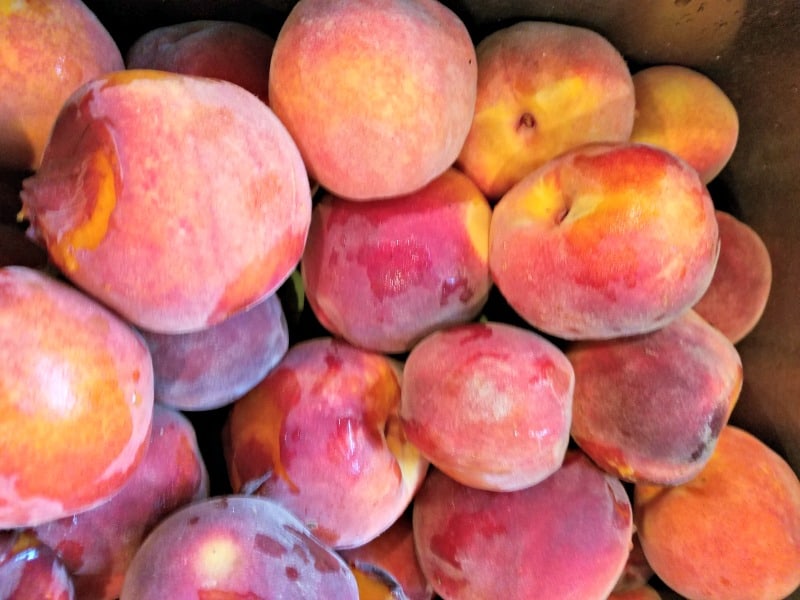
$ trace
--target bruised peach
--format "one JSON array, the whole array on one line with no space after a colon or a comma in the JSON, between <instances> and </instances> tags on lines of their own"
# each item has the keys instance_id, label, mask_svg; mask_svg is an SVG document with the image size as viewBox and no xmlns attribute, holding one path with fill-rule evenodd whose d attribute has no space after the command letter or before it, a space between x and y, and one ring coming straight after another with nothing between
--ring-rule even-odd
<instances>
[{"instance_id":1,"label":"bruised peach","mask_svg":"<svg viewBox=\"0 0 800 600\"><path fill-rule=\"evenodd\" d=\"M693 308L699 314L736 344L751 332L761 319L767 304L772 284L772 266L769 251L761 236L747 224L728 213L718 210L716 213L721 243L719 259L709 287Z\"/></svg>"},{"instance_id":2,"label":"bruised peach","mask_svg":"<svg viewBox=\"0 0 800 600\"><path fill-rule=\"evenodd\" d=\"M318 319L330 332L364 348L387 353L405 352L428 333L447 325L468 321L475 317L486 302L491 284L488 267L488 242L491 208L483 195L465 175L452 168L420 190L408 195L372 202L352 202L328 195L315 207L308 239L302 262L302 274L308 301Z\"/></svg>"},{"instance_id":3,"label":"bruised peach","mask_svg":"<svg viewBox=\"0 0 800 600\"><path fill-rule=\"evenodd\" d=\"M128 69L155 69L227 80L246 89L260 98L263 102L268 102L269 65L274 45L274 39L263 31L243 23L221 20L196 20L156 28L147 32L133 42L127 52L126 63Z\"/></svg>"},{"instance_id":4,"label":"bruised peach","mask_svg":"<svg viewBox=\"0 0 800 600\"><path fill-rule=\"evenodd\" d=\"M561 153L590 142L623 142L629 139L634 120L634 89L631 75L624 59L611 43L599 34L586 28L550 22L524 21L496 31L484 38L477 46L478 88L475 115L457 163L489 198L496 200L527 174Z\"/></svg>"},{"instance_id":5,"label":"bruised peach","mask_svg":"<svg viewBox=\"0 0 800 600\"><path fill-rule=\"evenodd\" d=\"M52 128L63 104L76 89L93 78L125 68L119 48L109 33L91 10L81 0L0 0L0 87L3 91L0 106L0 167L19 170L34 170L38 168Z\"/></svg>"},{"instance_id":6,"label":"bruised peach","mask_svg":"<svg viewBox=\"0 0 800 600\"><path fill-rule=\"evenodd\" d=\"M488 322L455 326L432 333L417 344L408 355L404 368L400 416L407 437L433 465L464 485L495 491L511 491L535 484L552 474L561 466L569 441L573 390L575 383L573 369L566 357L555 345L534 332L502 323Z\"/></svg>"},{"instance_id":7,"label":"bruised peach","mask_svg":"<svg viewBox=\"0 0 800 600\"><path fill-rule=\"evenodd\" d=\"M708 183L716 177L731 157L737 144L739 128L738 115L734 105L722 89L708 77L696 70L676 65L658 65L641 70L633 75L636 100L636 114L630 141L651 144L667 150L679 156L697 170L703 183Z\"/></svg>"},{"instance_id":8,"label":"bruised peach","mask_svg":"<svg viewBox=\"0 0 800 600\"><path fill-rule=\"evenodd\" d=\"M362 545L373 539L389 527L406 509L425 475L428 464L413 445L407 441L399 422L400 388L395 363L384 355L359 349L343 341L327 338L316 338L293 345L277 366L247 394L233 404L225 427L223 443L231 486L235 493L254 493L273 499L297 515L320 540L338 549Z\"/></svg>"},{"instance_id":9,"label":"bruised peach","mask_svg":"<svg viewBox=\"0 0 800 600\"><path fill-rule=\"evenodd\" d=\"M546 333L566 339L605 339L654 331L670 322L698 301L711 282L719 251L719 234L711 197L694 169L671 153L647 145L622 143L586 145L554 159L519 182L495 205L490 232L489 264L493 280L508 303L527 322Z\"/></svg>"},{"instance_id":10,"label":"bruised peach","mask_svg":"<svg viewBox=\"0 0 800 600\"><path fill-rule=\"evenodd\" d=\"M639 536L647 559L659 578L681 595L700 600L748 600L752 599L779 600L787 597L800 586L800 481L787 462L756 437L742 429L729 425L723 429L714 452L704 469L692 480L677 486L636 485L634 491L634 511Z\"/></svg>"},{"instance_id":11,"label":"bruised peach","mask_svg":"<svg viewBox=\"0 0 800 600\"><path fill-rule=\"evenodd\" d=\"M163 333L184 333L213 325L273 293L299 264L311 216L310 186L297 148L282 124L264 103L238 85L225 81L157 71L129 70L94 80L77 91L65 105L57 121L40 170L24 182L22 197L24 215L30 219L32 232L45 243L54 262L71 281L142 329Z\"/></svg>"},{"instance_id":12,"label":"bruised peach","mask_svg":"<svg viewBox=\"0 0 800 600\"><path fill-rule=\"evenodd\" d=\"M415 499L413 507L413 528L417 550L422 570L439 595L450 600L485 598L524 600L532 598L557 598L565 600L582 600L607 597L623 569L630 547L632 531L631 505L622 484L615 478L604 473L579 451L569 451L562 467L550 477L538 484L517 491L497 493L461 485L436 469L431 471Z\"/></svg>"},{"instance_id":13,"label":"bruised peach","mask_svg":"<svg viewBox=\"0 0 800 600\"><path fill-rule=\"evenodd\" d=\"M334 195L354 199L371 199L401 195L420 189L452 165L466 137L474 111L477 80L475 49L464 23L450 9L435 0L301 0L295 4L279 31L272 57L269 81L269 103L297 142L311 177Z\"/></svg>"},{"instance_id":14,"label":"bruised peach","mask_svg":"<svg viewBox=\"0 0 800 600\"><path fill-rule=\"evenodd\" d=\"M0 269L0 361L5 372L0 388L0 528L31 526L86 510L106 501L125 485L141 461L148 446L153 406L153 375L151 357L142 339L125 322L90 298L63 283L30 268L13 266Z\"/></svg>"}]
</instances>

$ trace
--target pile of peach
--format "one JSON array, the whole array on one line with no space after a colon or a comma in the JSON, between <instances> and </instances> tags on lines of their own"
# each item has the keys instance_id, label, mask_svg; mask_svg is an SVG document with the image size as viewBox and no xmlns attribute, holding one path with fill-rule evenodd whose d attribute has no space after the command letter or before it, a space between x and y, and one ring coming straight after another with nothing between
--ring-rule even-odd
<instances>
[{"instance_id":1,"label":"pile of peach","mask_svg":"<svg viewBox=\"0 0 800 600\"><path fill-rule=\"evenodd\" d=\"M153 598L634 599L676 593L697 600L782 599L800 587L800 480L786 461L760 440L729 422L745 373L736 345L757 325L772 285L770 257L758 233L716 207L707 187L736 149L739 117L725 93L701 72L670 64L632 70L611 42L584 27L524 20L475 40L455 11L433 0L299 0L273 37L244 23L197 20L150 30L124 50L80 0L0 0L0 215L0 546L0 598L149 599ZM215 447L200 447L194 422L211 414L223 420Z\"/></svg>"}]
</instances>

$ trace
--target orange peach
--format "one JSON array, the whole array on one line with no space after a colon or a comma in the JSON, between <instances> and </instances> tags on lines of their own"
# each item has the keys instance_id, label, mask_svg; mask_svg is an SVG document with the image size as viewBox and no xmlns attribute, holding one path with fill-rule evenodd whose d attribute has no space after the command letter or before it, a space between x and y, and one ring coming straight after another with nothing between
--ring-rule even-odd
<instances>
[{"instance_id":1,"label":"orange peach","mask_svg":"<svg viewBox=\"0 0 800 600\"><path fill-rule=\"evenodd\" d=\"M406 352L423 336L444 326L468 321L476 317L486 301L491 285L488 264L488 244L491 209L485 197L463 173L451 168L419 191L377 202L351 202L328 194L316 205L302 262L302 272L307 298L318 319L330 332L364 348L387 353Z\"/></svg>"},{"instance_id":2,"label":"orange peach","mask_svg":"<svg viewBox=\"0 0 800 600\"><path fill-rule=\"evenodd\" d=\"M800 586L800 481L786 461L756 437L742 429L729 425L723 429L712 457L697 477L682 485L669 487L637 484L634 491L634 513L643 550L656 575L679 594L700 600L779 600L788 596Z\"/></svg>"},{"instance_id":3,"label":"orange peach","mask_svg":"<svg viewBox=\"0 0 800 600\"><path fill-rule=\"evenodd\" d=\"M395 365L386 356L356 348L345 342L329 338L316 338L293 345L276 368L249 392L233 404L225 427L223 443L233 493L255 493L276 501L298 516L320 540L338 549L363 545L387 529L407 508L427 471L428 463L406 438L399 420L400 386Z\"/></svg>"},{"instance_id":4,"label":"orange peach","mask_svg":"<svg viewBox=\"0 0 800 600\"><path fill-rule=\"evenodd\" d=\"M718 210L716 213L721 243L720 255L714 275L706 292L694 306L694 310L729 338L735 345L752 331L760 320L767 304L772 284L772 266L769 251L761 236L751 227L731 214Z\"/></svg>"},{"instance_id":5,"label":"orange peach","mask_svg":"<svg viewBox=\"0 0 800 600\"><path fill-rule=\"evenodd\" d=\"M718 228L711 197L694 169L671 153L648 145L622 143L586 145L552 160L516 184L495 206L490 231L489 265L494 282L511 307L533 327L563 339L604 339L649 332L665 325L696 303L711 283L719 252Z\"/></svg>"},{"instance_id":6,"label":"orange peach","mask_svg":"<svg viewBox=\"0 0 800 600\"><path fill-rule=\"evenodd\" d=\"M454 12L435 0L299 0L279 30L272 58L269 81L269 103L297 142L312 178L335 195L353 199L371 199L403 195L423 187L453 164L464 142L473 116L477 84L476 51L466 27Z\"/></svg>"},{"instance_id":7,"label":"orange peach","mask_svg":"<svg viewBox=\"0 0 800 600\"><path fill-rule=\"evenodd\" d=\"M695 477L711 456L720 432L727 422L742 388L743 376L742 362L733 344L720 332L690 309L663 328L650 333L611 340L577 342L567 349L567 355L574 369L576 378L571 429L573 439L602 468L626 481L675 485Z\"/></svg>"},{"instance_id":8,"label":"orange peach","mask_svg":"<svg viewBox=\"0 0 800 600\"><path fill-rule=\"evenodd\" d=\"M163 333L185 333L213 325L273 293L299 264L312 212L308 179L296 145L269 107L243 88L227 81L151 70L130 70L101 77L80 88L62 109L39 171L25 181L22 196L24 215L30 219L32 232L46 244L52 259L71 281L142 329Z\"/></svg>"},{"instance_id":9,"label":"orange peach","mask_svg":"<svg viewBox=\"0 0 800 600\"><path fill-rule=\"evenodd\" d=\"M585 28L549 22L524 21L496 31L484 38L477 46L478 74L478 91L474 118L457 163L490 199L498 199L524 176L559 154L589 142L621 142L629 139L634 119L634 89L630 72L621 54L600 34Z\"/></svg>"},{"instance_id":10,"label":"orange peach","mask_svg":"<svg viewBox=\"0 0 800 600\"><path fill-rule=\"evenodd\" d=\"M263 31L243 23L220 20L197 20L160 27L147 32L133 42L126 54L126 64L129 69L156 69L179 73L223 79L241 86L257 96L264 102L268 102L269 65L274 45L274 39Z\"/></svg>"},{"instance_id":11,"label":"orange peach","mask_svg":"<svg viewBox=\"0 0 800 600\"><path fill-rule=\"evenodd\" d=\"M37 169L53 125L64 102L80 86L95 77L125 68L119 48L109 33L88 7L79 0L0 0L0 86L3 90L0 109L0 167L20 170Z\"/></svg>"},{"instance_id":12,"label":"orange peach","mask_svg":"<svg viewBox=\"0 0 800 600\"><path fill-rule=\"evenodd\" d=\"M672 152L682 158L697 170L703 183L707 183L716 177L730 159L737 144L739 129L738 115L736 109L727 95L715 82L697 70L675 65L660 65L643 69L633 74L636 102L636 113L630 141L651 144Z\"/></svg>"},{"instance_id":13,"label":"orange peach","mask_svg":"<svg viewBox=\"0 0 800 600\"><path fill-rule=\"evenodd\" d=\"M143 340L124 321L87 296L54 278L28 268L11 266L0 269L0 361L6 374L0 388L0 529L35 525L96 507L118 492L131 477L148 448L153 406L153 372L150 354Z\"/></svg>"},{"instance_id":14,"label":"orange peach","mask_svg":"<svg viewBox=\"0 0 800 600\"><path fill-rule=\"evenodd\" d=\"M404 367L400 415L406 436L433 465L464 485L494 491L511 491L537 484L560 468L568 446L575 376L567 357L553 344L534 332L502 323L466 323L429 334L410 351Z\"/></svg>"}]
</instances>

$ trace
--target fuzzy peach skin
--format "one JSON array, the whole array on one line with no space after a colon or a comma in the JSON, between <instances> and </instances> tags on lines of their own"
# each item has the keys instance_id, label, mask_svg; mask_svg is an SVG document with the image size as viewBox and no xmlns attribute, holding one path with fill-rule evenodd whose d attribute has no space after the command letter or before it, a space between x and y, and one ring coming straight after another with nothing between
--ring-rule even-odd
<instances>
[{"instance_id":1,"label":"fuzzy peach skin","mask_svg":"<svg viewBox=\"0 0 800 600\"><path fill-rule=\"evenodd\" d=\"M574 441L602 468L624 480L669 485L682 483L696 476L710 458L721 430L727 422L741 391L743 380L742 361L735 347L724 335L694 312L690 310L655 332L612 340L579 342L567 349L566 353L574 369L576 378L571 431Z\"/></svg>"},{"instance_id":2,"label":"fuzzy peach skin","mask_svg":"<svg viewBox=\"0 0 800 600\"><path fill-rule=\"evenodd\" d=\"M736 344L746 337L758 324L766 308L772 285L772 263L769 251L764 241L758 233L748 225L731 214L718 210L716 214L721 244L719 259L709 287L693 308L699 314Z\"/></svg>"},{"instance_id":3,"label":"fuzzy peach skin","mask_svg":"<svg viewBox=\"0 0 800 600\"><path fill-rule=\"evenodd\" d=\"M0 0L0 87L3 91L0 100L0 168L32 171L38 168L52 127L63 104L75 89L95 77L124 68L123 59L115 41L89 8L79 0Z\"/></svg>"},{"instance_id":4,"label":"fuzzy peach skin","mask_svg":"<svg viewBox=\"0 0 800 600\"><path fill-rule=\"evenodd\" d=\"M484 38L477 46L478 74L478 90L474 118L457 163L490 199L497 199L527 174L561 153L590 142L620 142L629 140L634 120L634 89L630 71L621 54L600 34L585 28L549 22L524 21L496 31Z\"/></svg>"},{"instance_id":5,"label":"fuzzy peach skin","mask_svg":"<svg viewBox=\"0 0 800 600\"><path fill-rule=\"evenodd\" d=\"M32 233L45 243L53 260L74 283L121 314L137 327L160 333L185 333L213 325L273 293L299 263L310 223L311 203L309 184L299 152L285 128L266 105L244 89L227 81L149 70L129 70L97 79L78 90L61 111L39 172L25 181L22 193L23 213L30 220Z\"/></svg>"},{"instance_id":6,"label":"fuzzy peach skin","mask_svg":"<svg viewBox=\"0 0 800 600\"><path fill-rule=\"evenodd\" d=\"M634 513L643 550L656 575L680 595L699 600L779 600L787 597L800 586L800 481L787 462L754 435L728 424L721 433L714 454L699 475L683 485L668 487L636 484L634 491Z\"/></svg>"},{"instance_id":7,"label":"fuzzy peach skin","mask_svg":"<svg viewBox=\"0 0 800 600\"><path fill-rule=\"evenodd\" d=\"M453 164L464 142L473 116L477 85L475 48L463 22L450 9L435 0L299 0L279 30L272 58L269 81L269 102L297 142L312 178L337 196L364 200L406 194L421 188Z\"/></svg>"},{"instance_id":8,"label":"fuzzy peach skin","mask_svg":"<svg viewBox=\"0 0 800 600\"><path fill-rule=\"evenodd\" d=\"M510 306L528 323L544 332L565 339L605 339L648 332L664 326L694 304L709 287L719 254L719 233L711 197L694 169L673 154L644 144L589 144L556 158L518 182L495 206L491 223L489 261L493 281Z\"/></svg>"},{"instance_id":9,"label":"fuzzy peach skin","mask_svg":"<svg viewBox=\"0 0 800 600\"><path fill-rule=\"evenodd\" d=\"M424 336L444 326L468 321L476 317L486 301L492 284L488 266L488 244L491 209L485 197L464 173L450 169L417 192L376 202L352 202L328 194L316 205L302 262L302 274L308 301L319 321L331 332L359 346L384 353L404 353Z\"/></svg>"},{"instance_id":10,"label":"fuzzy peach skin","mask_svg":"<svg viewBox=\"0 0 800 600\"><path fill-rule=\"evenodd\" d=\"M195 20L152 29L133 42L126 54L126 66L130 69L156 69L179 73L223 79L241 86L257 96L264 102L268 102L269 65L274 45L274 39L266 33L254 27L238 22L219 20Z\"/></svg>"},{"instance_id":11,"label":"fuzzy peach skin","mask_svg":"<svg viewBox=\"0 0 800 600\"><path fill-rule=\"evenodd\" d=\"M435 468L431 470L413 504L413 528L418 557L423 571L440 596L449 600L485 599L528 600L532 598L557 598L563 600L606 599L624 567L630 547L632 531L631 504L620 481L602 472L580 451L570 450L558 471L540 483L518 491L497 493L460 485Z\"/></svg>"},{"instance_id":12,"label":"fuzzy peach skin","mask_svg":"<svg viewBox=\"0 0 800 600\"><path fill-rule=\"evenodd\" d=\"M87 296L57 280L29 268L11 266L0 269L0 361L5 373L0 389L0 529L32 526L94 507L118 492L128 481L143 458L149 442L153 403L153 372L150 354L142 339L121 319Z\"/></svg>"},{"instance_id":13,"label":"fuzzy peach skin","mask_svg":"<svg viewBox=\"0 0 800 600\"><path fill-rule=\"evenodd\" d=\"M535 332L498 322L486 322L455 326L432 333L417 344L408 355L404 368L400 415L407 437L433 465L464 485L495 491L511 491L536 484L552 474L561 466L569 442L573 392L575 381L573 368L561 350Z\"/></svg>"},{"instance_id":14,"label":"fuzzy peach skin","mask_svg":"<svg viewBox=\"0 0 800 600\"><path fill-rule=\"evenodd\" d=\"M95 508L72 516L42 524L31 531L34 536L54 549L71 574L78 598L86 600L114 600L119 597L125 573L135 553L149 532L164 518L182 506L206 498L209 492L209 479L191 422L178 411L155 404L154 408L150 441L147 452L130 479L117 494Z\"/></svg>"},{"instance_id":15,"label":"fuzzy peach skin","mask_svg":"<svg viewBox=\"0 0 800 600\"><path fill-rule=\"evenodd\" d=\"M289 346L289 330L280 300L276 294L272 294L253 306L234 315L217 324L198 331L182 334L162 334L145 331L140 331L151 352L153 361L156 403L186 411L211 410L228 405L246 393L267 375L285 354Z\"/></svg>"},{"instance_id":16,"label":"fuzzy peach skin","mask_svg":"<svg viewBox=\"0 0 800 600\"><path fill-rule=\"evenodd\" d=\"M319 539L337 549L363 545L383 532L405 511L426 473L428 464L415 447L407 441L399 420L400 387L395 364L383 355L359 349L345 342L329 338L316 338L293 345L279 364L252 390L233 404L223 434L223 444L231 486L235 493L254 493L273 499L297 515Z\"/></svg>"},{"instance_id":17,"label":"fuzzy peach skin","mask_svg":"<svg viewBox=\"0 0 800 600\"><path fill-rule=\"evenodd\" d=\"M67 568L52 549L28 532L21 530L0 531L0 598L7 600L75 600L76 594L71 576Z\"/></svg>"},{"instance_id":18,"label":"fuzzy peach skin","mask_svg":"<svg viewBox=\"0 0 800 600\"><path fill-rule=\"evenodd\" d=\"M678 65L658 65L636 72L633 76L636 101L635 119L630 139L634 142L647 143L669 150L684 159L697 170L703 183L708 183L715 178L731 158L738 140L739 124L737 111L730 99L716 83L699 71Z\"/></svg>"}]
</instances>

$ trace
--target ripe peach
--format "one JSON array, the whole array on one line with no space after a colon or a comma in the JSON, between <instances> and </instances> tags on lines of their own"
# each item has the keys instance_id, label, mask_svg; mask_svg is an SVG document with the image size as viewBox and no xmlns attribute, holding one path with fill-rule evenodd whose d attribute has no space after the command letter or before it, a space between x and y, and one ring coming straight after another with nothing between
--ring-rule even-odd
<instances>
[{"instance_id":1,"label":"ripe peach","mask_svg":"<svg viewBox=\"0 0 800 600\"><path fill-rule=\"evenodd\" d=\"M120 600L162 600L166 598L196 598L204 600L236 600L293 598L359 600L354 576L342 559L330 548L316 539L297 517L274 501L255 496L218 496L180 508L158 524L136 553L125 578Z\"/></svg>"},{"instance_id":2,"label":"ripe peach","mask_svg":"<svg viewBox=\"0 0 800 600\"><path fill-rule=\"evenodd\" d=\"M602 468L624 480L671 485L682 483L696 476L711 456L721 429L727 422L741 390L743 378L742 362L733 344L720 332L695 313L690 310L656 332L611 340L578 342L567 349L567 355L574 369L576 378L572 420L572 438Z\"/></svg>"},{"instance_id":3,"label":"ripe peach","mask_svg":"<svg viewBox=\"0 0 800 600\"><path fill-rule=\"evenodd\" d=\"M140 331L152 354L155 380L155 399L159 403L186 411L209 410L230 404L257 384L278 362L289 348L289 331L280 300L276 294L272 294L253 306L234 315L215 325L193 332L181 334L164 334Z\"/></svg>"},{"instance_id":4,"label":"ripe peach","mask_svg":"<svg viewBox=\"0 0 800 600\"><path fill-rule=\"evenodd\" d=\"M622 143L587 145L556 158L518 182L495 206L490 231L489 265L493 280L508 303L533 327L564 339L611 338L653 331L667 324L699 300L711 282L719 250L718 228L710 195L693 168L671 153L647 145Z\"/></svg>"},{"instance_id":5,"label":"ripe peach","mask_svg":"<svg viewBox=\"0 0 800 600\"><path fill-rule=\"evenodd\" d=\"M409 354L404 368L400 415L406 436L433 465L464 485L495 491L512 491L535 484L549 476L561 466L569 441L573 391L575 380L572 367L564 354L553 344L534 332L502 323L491 322L460 325L434 332L418 343Z\"/></svg>"},{"instance_id":6,"label":"ripe peach","mask_svg":"<svg viewBox=\"0 0 800 600\"><path fill-rule=\"evenodd\" d=\"M632 546L622 573L615 585L613 592L620 593L645 587L655 574L647 561L637 534L635 530L632 539Z\"/></svg>"},{"instance_id":7,"label":"ripe peach","mask_svg":"<svg viewBox=\"0 0 800 600\"><path fill-rule=\"evenodd\" d=\"M76 595L72 579L66 567L52 549L27 532L20 530L0 531L0 598L7 600L74 600Z\"/></svg>"},{"instance_id":8,"label":"ripe peach","mask_svg":"<svg viewBox=\"0 0 800 600\"><path fill-rule=\"evenodd\" d=\"M453 164L464 142L474 113L477 82L476 51L464 23L450 9L435 0L299 0L279 30L272 58L269 81L269 102L297 142L311 177L336 195L353 199L371 199L403 195L423 187Z\"/></svg>"},{"instance_id":9,"label":"ripe peach","mask_svg":"<svg viewBox=\"0 0 800 600\"><path fill-rule=\"evenodd\" d=\"M632 531L631 505L620 481L604 473L579 451L569 451L562 467L550 477L538 484L518 491L497 493L461 485L436 469L432 469L414 501L413 526L416 546L422 570L439 595L450 600L485 598L502 598L508 600L526 600L532 598L557 598L565 600L582 600L607 597L623 569L630 547Z\"/></svg>"},{"instance_id":10,"label":"ripe peach","mask_svg":"<svg viewBox=\"0 0 800 600\"><path fill-rule=\"evenodd\" d=\"M225 81L157 71L129 70L97 79L75 92L58 118L40 170L24 182L22 197L24 214L30 219L32 230L47 246L53 260L74 283L141 328L162 333L191 332L219 322L274 292L300 261L311 216L310 188L300 155L288 132L265 104L239 86Z\"/></svg>"},{"instance_id":11,"label":"ripe peach","mask_svg":"<svg viewBox=\"0 0 800 600\"><path fill-rule=\"evenodd\" d=\"M473 121L457 163L489 198L499 198L524 176L559 154L590 142L623 142L629 139L634 120L634 89L630 72L624 59L609 41L596 32L580 27L548 22L524 21L496 31L484 38L477 46L478 74L478 93Z\"/></svg>"},{"instance_id":12,"label":"ripe peach","mask_svg":"<svg viewBox=\"0 0 800 600\"><path fill-rule=\"evenodd\" d=\"M394 363L383 355L359 349L345 342L328 338L316 338L293 345L278 365L253 389L233 404L224 433L224 447L232 489L236 493L257 493L279 502L301 518L320 540L338 549L363 545L387 529L407 507L425 475L428 464L406 439L399 422L400 387Z\"/></svg>"},{"instance_id":13,"label":"ripe peach","mask_svg":"<svg viewBox=\"0 0 800 600\"><path fill-rule=\"evenodd\" d=\"M175 411L155 404L154 409L150 442L147 452L130 479L117 494L95 508L72 516L42 524L33 530L34 536L55 550L71 575L79 599L113 600L119 597L125 573L135 553L149 532L165 517L182 506L208 497L209 484L208 474L199 451L194 430L188 419Z\"/></svg>"},{"instance_id":14,"label":"ripe peach","mask_svg":"<svg viewBox=\"0 0 800 600\"><path fill-rule=\"evenodd\" d=\"M800 481L786 461L753 435L729 424L723 429L712 457L697 477L682 485L669 487L637 484L634 491L634 510L639 536L648 561L658 576L679 594L700 600L742 600L749 599L778 600L786 597L800 586Z\"/></svg>"},{"instance_id":15,"label":"ripe peach","mask_svg":"<svg viewBox=\"0 0 800 600\"><path fill-rule=\"evenodd\" d=\"M220 20L197 20L160 27L150 30L134 41L126 53L126 64L128 69L155 69L227 80L246 89L260 98L263 102L268 102L269 65L274 45L274 39L263 31L242 23Z\"/></svg>"},{"instance_id":16,"label":"ripe peach","mask_svg":"<svg viewBox=\"0 0 800 600\"><path fill-rule=\"evenodd\" d=\"M28 268L11 266L0 269L0 361L6 373L0 389L0 529L35 525L94 507L118 492L132 475L148 447L153 405L153 374L150 354L142 339L126 323L84 294L46 275Z\"/></svg>"},{"instance_id":17,"label":"ripe peach","mask_svg":"<svg viewBox=\"0 0 800 600\"><path fill-rule=\"evenodd\" d=\"M629 588L627 589L613 592L608 596L607 600L661 600L661 595L652 587L648 585L641 585L641 586Z\"/></svg>"},{"instance_id":18,"label":"ripe peach","mask_svg":"<svg viewBox=\"0 0 800 600\"><path fill-rule=\"evenodd\" d=\"M717 176L733 154L738 138L739 127L737 110L725 93L713 80L696 70L676 65L658 65L641 70L633 75L636 100L636 114L630 141L651 144L672 152L682 158L697 170L703 183L708 183Z\"/></svg>"},{"instance_id":19,"label":"ripe peach","mask_svg":"<svg viewBox=\"0 0 800 600\"><path fill-rule=\"evenodd\" d=\"M423 336L444 326L468 321L477 316L487 299L491 285L488 266L488 244L491 209L485 197L463 173L450 169L419 191L378 202L351 202L327 194L315 208L302 263L302 274L308 301L318 319L331 332L358 346L385 353L406 352Z\"/></svg>"},{"instance_id":20,"label":"ripe peach","mask_svg":"<svg viewBox=\"0 0 800 600\"><path fill-rule=\"evenodd\" d=\"M699 314L736 344L751 332L760 320L766 307L772 284L772 265L768 248L758 233L747 224L728 213L718 210L716 214L721 244L719 259L709 287L693 308Z\"/></svg>"},{"instance_id":21,"label":"ripe peach","mask_svg":"<svg viewBox=\"0 0 800 600\"><path fill-rule=\"evenodd\" d=\"M1 0L0 5L0 86L3 90L0 111L0 168L23 170L37 169L52 128L61 107L74 90L94 77L124 68L123 60L119 49L109 33L88 7L79 0Z\"/></svg>"}]
</instances>

